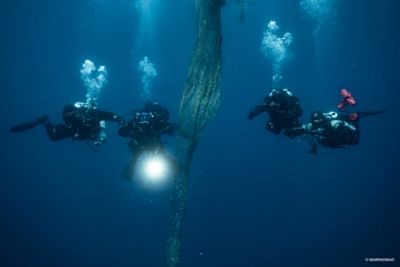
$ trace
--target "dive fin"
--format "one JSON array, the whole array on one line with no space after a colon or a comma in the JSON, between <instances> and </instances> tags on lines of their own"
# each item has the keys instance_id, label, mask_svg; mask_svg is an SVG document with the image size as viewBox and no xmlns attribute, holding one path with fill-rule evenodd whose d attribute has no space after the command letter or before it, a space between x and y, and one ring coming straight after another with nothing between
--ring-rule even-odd
<instances>
[{"instance_id":1,"label":"dive fin","mask_svg":"<svg viewBox=\"0 0 400 267\"><path fill-rule=\"evenodd\" d=\"M87 145L92 151L97 153L98 151L90 144L92 143L90 143L86 140L85 142Z\"/></svg>"},{"instance_id":2,"label":"dive fin","mask_svg":"<svg viewBox=\"0 0 400 267\"><path fill-rule=\"evenodd\" d=\"M30 122L19 124L11 128L10 129L11 132L16 133L17 133L29 130L34 128L40 124L36 121L32 121L34 122Z\"/></svg>"},{"instance_id":3,"label":"dive fin","mask_svg":"<svg viewBox=\"0 0 400 267\"><path fill-rule=\"evenodd\" d=\"M371 111L361 112L357 112L357 113L359 117L359 118L364 117L366 117L378 115L388 112L387 110L379 110L375 111Z\"/></svg>"},{"instance_id":4,"label":"dive fin","mask_svg":"<svg viewBox=\"0 0 400 267\"><path fill-rule=\"evenodd\" d=\"M16 133L22 132L25 131L32 129L41 124L42 124L46 123L49 119L47 115L45 115L33 121L20 124L17 125L11 128L10 129L11 132Z\"/></svg>"},{"instance_id":5,"label":"dive fin","mask_svg":"<svg viewBox=\"0 0 400 267\"><path fill-rule=\"evenodd\" d=\"M307 152L310 154L315 155L319 152L317 152L317 147L318 147L316 143L311 143L311 145L310 143L311 147L309 151Z\"/></svg>"},{"instance_id":6,"label":"dive fin","mask_svg":"<svg viewBox=\"0 0 400 267\"><path fill-rule=\"evenodd\" d=\"M124 168L121 173L121 178L125 180L132 180L134 178L135 172L135 166L136 164L134 160L132 159L130 163L127 164Z\"/></svg>"}]
</instances>

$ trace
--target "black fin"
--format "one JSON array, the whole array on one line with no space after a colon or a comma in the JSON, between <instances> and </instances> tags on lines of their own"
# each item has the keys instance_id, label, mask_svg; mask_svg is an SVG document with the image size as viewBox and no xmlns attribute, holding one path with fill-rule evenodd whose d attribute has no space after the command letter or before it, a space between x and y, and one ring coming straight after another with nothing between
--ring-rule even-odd
<instances>
[{"instance_id":1,"label":"black fin","mask_svg":"<svg viewBox=\"0 0 400 267\"><path fill-rule=\"evenodd\" d=\"M388 112L387 110L378 110L376 111L371 111L361 112L357 112L357 113L359 117L360 118L372 116L378 115Z\"/></svg>"},{"instance_id":2,"label":"black fin","mask_svg":"<svg viewBox=\"0 0 400 267\"><path fill-rule=\"evenodd\" d=\"M136 162L132 159L124 168L121 173L121 178L125 180L132 180L134 178L135 172L135 166Z\"/></svg>"},{"instance_id":3,"label":"black fin","mask_svg":"<svg viewBox=\"0 0 400 267\"><path fill-rule=\"evenodd\" d=\"M86 140L85 142L92 151L97 153L99 151L92 146L94 145L92 145Z\"/></svg>"},{"instance_id":4,"label":"black fin","mask_svg":"<svg viewBox=\"0 0 400 267\"><path fill-rule=\"evenodd\" d=\"M10 129L11 132L16 133L17 133L29 130L34 128L40 124L36 121L32 121L34 122L30 122L19 124L11 128Z\"/></svg>"}]
</instances>

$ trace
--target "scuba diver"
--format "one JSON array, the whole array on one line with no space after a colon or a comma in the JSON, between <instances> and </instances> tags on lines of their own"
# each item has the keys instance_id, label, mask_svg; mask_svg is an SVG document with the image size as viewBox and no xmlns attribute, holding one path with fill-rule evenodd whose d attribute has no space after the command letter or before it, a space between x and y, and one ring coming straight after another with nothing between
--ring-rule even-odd
<instances>
[{"instance_id":1,"label":"scuba diver","mask_svg":"<svg viewBox=\"0 0 400 267\"><path fill-rule=\"evenodd\" d=\"M144 107L139 110L135 110L133 113L133 118L125 123L125 124L118 132L119 136L131 138L128 145L132 155L131 163L127 166L125 168L122 173L122 177L126 179L130 179L134 176L136 161L144 151L151 151L155 153L162 153L164 143L161 139L162 135L166 134L169 135L173 135L175 131L175 124L168 122L169 118L169 111L157 103L150 101L146 101Z\"/></svg>"},{"instance_id":2,"label":"scuba diver","mask_svg":"<svg viewBox=\"0 0 400 267\"><path fill-rule=\"evenodd\" d=\"M358 121L350 121L345 117L341 115L334 111L323 113L319 111L314 111L311 116L311 122L305 126L307 130L307 132L312 138L315 141L311 143L311 149L310 153L315 154L317 148L315 142L321 145L325 147L334 148L343 148L349 145L358 145L360 138L360 130Z\"/></svg>"},{"instance_id":3,"label":"scuba diver","mask_svg":"<svg viewBox=\"0 0 400 267\"><path fill-rule=\"evenodd\" d=\"M74 140L93 141L95 145L100 145L106 143L105 121L113 121L123 125L124 121L123 118L111 112L100 110L95 103L87 102L88 103L81 102L77 102L74 104L69 104L65 106L62 112L64 123L53 125L50 121L47 115L41 117L33 121L20 124L10 128L10 131L14 133L20 133L34 128L42 124L43 124L50 140L55 141L66 139L71 137Z\"/></svg>"},{"instance_id":4,"label":"scuba diver","mask_svg":"<svg viewBox=\"0 0 400 267\"><path fill-rule=\"evenodd\" d=\"M291 137L295 137L303 135L307 135L310 139L311 147L310 154L317 154L317 144L330 148L344 148L351 145L358 145L360 140L360 127L359 122L360 118L381 114L387 111L382 110L367 112L352 112L350 113L348 108L351 106L355 106L356 101L352 95L345 89L341 89L340 93L342 98L338 106L340 113L333 111L323 113L320 111L316 111L312 113L310 123L296 127L286 129L287 135Z\"/></svg>"},{"instance_id":5,"label":"scuba diver","mask_svg":"<svg viewBox=\"0 0 400 267\"><path fill-rule=\"evenodd\" d=\"M280 90L273 89L268 96L264 98L264 103L253 108L249 113L247 118L252 119L256 116L264 112L267 112L269 116L269 120L266 125L266 130L270 131L276 134L280 134L283 129L285 131L282 134L290 136L290 131L286 131L285 129L296 127L300 127L301 125L298 120L303 112L299 102L299 99L292 94L288 89L278 89Z\"/></svg>"}]
</instances>

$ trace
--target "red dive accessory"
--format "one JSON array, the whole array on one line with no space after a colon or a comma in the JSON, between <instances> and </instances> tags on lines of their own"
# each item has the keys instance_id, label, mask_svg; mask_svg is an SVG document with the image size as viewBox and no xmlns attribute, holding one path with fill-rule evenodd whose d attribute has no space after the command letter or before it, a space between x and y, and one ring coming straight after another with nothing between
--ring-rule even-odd
<instances>
[{"instance_id":1,"label":"red dive accessory","mask_svg":"<svg viewBox=\"0 0 400 267\"><path fill-rule=\"evenodd\" d=\"M340 92L340 94L342 98L337 107L339 110L343 110L347 105L355 106L356 105L356 101L350 92L346 89L341 89Z\"/></svg>"},{"instance_id":2,"label":"red dive accessory","mask_svg":"<svg viewBox=\"0 0 400 267\"><path fill-rule=\"evenodd\" d=\"M354 112L349 115L349 119L352 121L357 121L359 117L358 113Z\"/></svg>"}]
</instances>

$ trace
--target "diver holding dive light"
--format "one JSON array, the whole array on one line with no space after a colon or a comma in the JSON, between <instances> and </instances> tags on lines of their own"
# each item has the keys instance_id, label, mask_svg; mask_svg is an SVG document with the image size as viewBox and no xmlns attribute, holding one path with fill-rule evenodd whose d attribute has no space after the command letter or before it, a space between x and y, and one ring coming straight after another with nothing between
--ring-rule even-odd
<instances>
[{"instance_id":1,"label":"diver holding dive light","mask_svg":"<svg viewBox=\"0 0 400 267\"><path fill-rule=\"evenodd\" d=\"M131 179L135 173L135 166L138 159L145 151L148 151L157 154L163 153L165 143L161 139L162 135L173 135L175 131L175 124L169 122L169 111L164 107L152 101L146 101L144 107L133 112L133 118L125 123L125 124L118 132L119 136L131 138L128 145L132 155L131 162L124 169L121 175L124 179Z\"/></svg>"}]
</instances>

